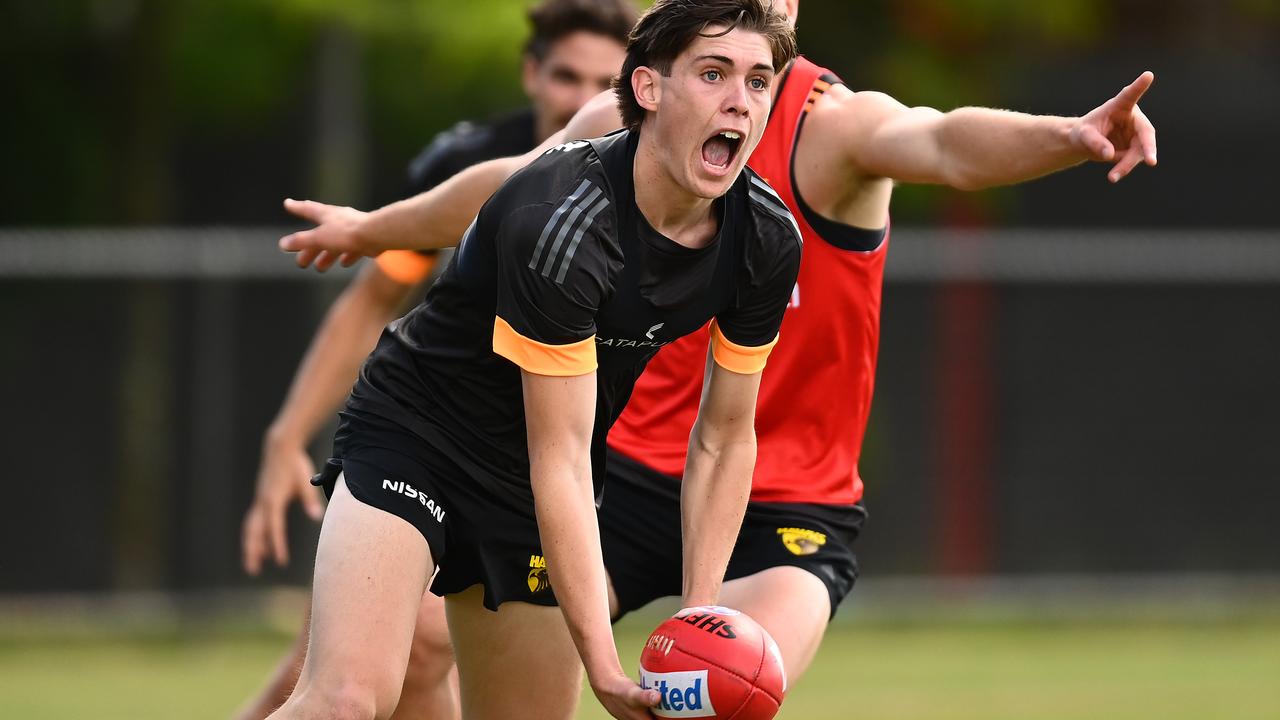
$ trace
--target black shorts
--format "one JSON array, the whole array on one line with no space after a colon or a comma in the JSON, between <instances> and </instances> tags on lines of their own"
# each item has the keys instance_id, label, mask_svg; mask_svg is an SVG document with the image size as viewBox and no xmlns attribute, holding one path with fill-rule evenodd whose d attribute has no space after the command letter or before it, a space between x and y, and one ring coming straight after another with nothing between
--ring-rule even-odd
<instances>
[{"instance_id":1,"label":"black shorts","mask_svg":"<svg viewBox=\"0 0 1280 720\"><path fill-rule=\"evenodd\" d=\"M682 594L680 482L611 450L608 457L608 473L599 517L604 561L624 615L660 597ZM843 506L793 503L763 503L749 502L739 536L729 562L725 580L739 579L773 567L794 566L808 571L820 579L827 588L832 614L852 589L859 571L852 547L868 514L861 503Z\"/></svg>"},{"instance_id":2,"label":"black shorts","mask_svg":"<svg viewBox=\"0 0 1280 720\"><path fill-rule=\"evenodd\" d=\"M502 602L518 601L547 606L557 604L549 582L533 506L524 511L501 498L488 497L489 493L467 478L467 471L408 431L374 416L343 414L335 441L334 455L312 483L323 487L330 498L340 473L355 499L405 520L422 533L439 568L430 590L440 596L457 593L477 584L484 585L484 605L495 611Z\"/></svg>"}]
</instances>

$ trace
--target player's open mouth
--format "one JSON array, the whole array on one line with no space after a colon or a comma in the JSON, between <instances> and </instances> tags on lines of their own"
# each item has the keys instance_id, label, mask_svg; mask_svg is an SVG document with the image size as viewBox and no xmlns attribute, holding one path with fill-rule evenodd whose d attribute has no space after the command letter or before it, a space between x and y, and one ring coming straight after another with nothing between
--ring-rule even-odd
<instances>
[{"instance_id":1,"label":"player's open mouth","mask_svg":"<svg viewBox=\"0 0 1280 720\"><path fill-rule=\"evenodd\" d=\"M742 143L742 134L733 130L721 130L704 142L701 152L703 161L710 167L717 170L723 170L730 167Z\"/></svg>"}]
</instances>

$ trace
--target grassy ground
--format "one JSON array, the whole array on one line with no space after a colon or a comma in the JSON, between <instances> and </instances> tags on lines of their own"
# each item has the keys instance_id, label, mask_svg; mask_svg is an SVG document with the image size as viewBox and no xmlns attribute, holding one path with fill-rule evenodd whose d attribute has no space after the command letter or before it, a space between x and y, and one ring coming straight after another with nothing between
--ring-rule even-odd
<instances>
[{"instance_id":1,"label":"grassy ground","mask_svg":"<svg viewBox=\"0 0 1280 720\"><path fill-rule=\"evenodd\" d=\"M779 717L797 720L863 719L960 720L976 719L1269 720L1280 718L1280 621L1253 622L1058 624L971 622L894 624L889 622L839 621L832 628L812 671L793 689ZM230 635L190 638L137 636L70 640L0 639L0 717L28 720L67 719L123 720L225 718L261 681L290 639L279 634L238 632ZM619 626L623 657L635 657L653 618L644 617ZM607 718L587 694L579 718L594 720Z\"/></svg>"}]
</instances>

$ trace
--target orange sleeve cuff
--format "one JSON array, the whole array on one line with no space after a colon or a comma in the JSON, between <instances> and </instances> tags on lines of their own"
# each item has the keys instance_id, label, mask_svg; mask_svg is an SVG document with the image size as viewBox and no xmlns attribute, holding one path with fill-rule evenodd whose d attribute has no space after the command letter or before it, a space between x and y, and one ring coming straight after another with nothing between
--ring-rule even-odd
<instances>
[{"instance_id":1,"label":"orange sleeve cuff","mask_svg":"<svg viewBox=\"0 0 1280 720\"><path fill-rule=\"evenodd\" d=\"M740 374L754 374L762 371L766 365L767 359L772 349L778 340L777 336L765 346L751 347L738 345L727 339L721 332L717 324L714 320L711 324L711 343L713 356L717 364L727 370Z\"/></svg>"},{"instance_id":2,"label":"orange sleeve cuff","mask_svg":"<svg viewBox=\"0 0 1280 720\"><path fill-rule=\"evenodd\" d=\"M540 375L562 377L585 375L598 369L594 335L581 341L566 345L549 345L525 337L512 328L502 317L495 317L493 339L493 349L495 353L509 360L528 372Z\"/></svg>"},{"instance_id":3,"label":"orange sleeve cuff","mask_svg":"<svg viewBox=\"0 0 1280 720\"><path fill-rule=\"evenodd\" d=\"M389 250L378 255L375 261L379 269L394 281L406 285L414 285L422 281L429 276L436 263L436 256L424 254L408 250Z\"/></svg>"}]
</instances>

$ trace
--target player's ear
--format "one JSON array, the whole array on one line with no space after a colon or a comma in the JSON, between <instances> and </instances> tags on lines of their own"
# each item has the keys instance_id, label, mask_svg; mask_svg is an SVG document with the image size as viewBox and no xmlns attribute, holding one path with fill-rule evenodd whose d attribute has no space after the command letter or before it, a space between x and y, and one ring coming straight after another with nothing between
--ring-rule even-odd
<instances>
[{"instance_id":1,"label":"player's ear","mask_svg":"<svg viewBox=\"0 0 1280 720\"><path fill-rule=\"evenodd\" d=\"M540 67L539 61L531 54L526 53L523 57L522 66L522 86L525 93L530 99L534 99L538 93L537 80L537 74Z\"/></svg>"},{"instance_id":2,"label":"player's ear","mask_svg":"<svg viewBox=\"0 0 1280 720\"><path fill-rule=\"evenodd\" d=\"M659 74L653 69L645 66L641 66L636 68L631 77L632 89L638 104L646 111L655 111L660 102L661 90L658 80Z\"/></svg>"}]
</instances>

